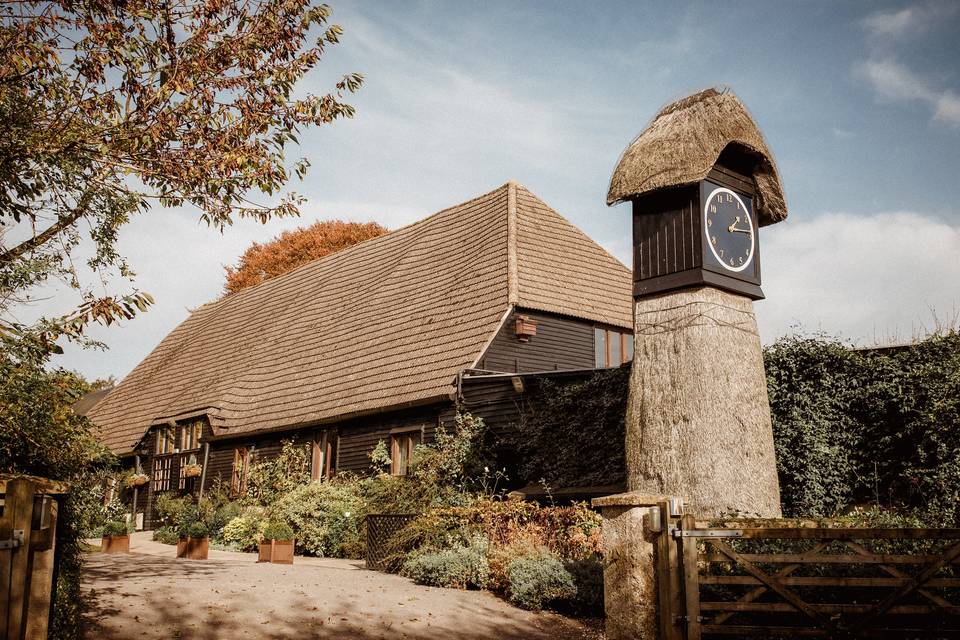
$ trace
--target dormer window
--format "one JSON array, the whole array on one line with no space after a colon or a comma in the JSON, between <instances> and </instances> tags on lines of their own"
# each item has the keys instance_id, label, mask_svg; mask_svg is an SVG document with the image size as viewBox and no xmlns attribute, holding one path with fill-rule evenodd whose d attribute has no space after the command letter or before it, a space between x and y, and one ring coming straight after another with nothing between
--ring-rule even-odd
<instances>
[{"instance_id":1,"label":"dormer window","mask_svg":"<svg viewBox=\"0 0 960 640\"><path fill-rule=\"evenodd\" d=\"M163 425L158 427L157 436L157 444L156 451L158 455L173 453L175 450L175 427L171 425Z\"/></svg>"},{"instance_id":2,"label":"dormer window","mask_svg":"<svg viewBox=\"0 0 960 640\"><path fill-rule=\"evenodd\" d=\"M203 423L203 419L197 419L181 425L181 444L180 449L184 451L200 448L200 438L202 434Z\"/></svg>"},{"instance_id":3,"label":"dormer window","mask_svg":"<svg viewBox=\"0 0 960 640\"><path fill-rule=\"evenodd\" d=\"M633 333L617 329L611 329L595 327L595 356L597 368L617 367L624 363L632 361L634 354L634 338Z\"/></svg>"}]
</instances>

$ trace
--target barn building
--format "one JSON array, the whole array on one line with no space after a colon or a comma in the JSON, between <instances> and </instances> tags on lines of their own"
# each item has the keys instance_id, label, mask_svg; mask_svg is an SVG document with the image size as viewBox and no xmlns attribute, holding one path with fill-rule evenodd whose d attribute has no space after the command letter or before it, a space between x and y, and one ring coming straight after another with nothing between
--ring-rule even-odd
<instances>
[{"instance_id":1,"label":"barn building","mask_svg":"<svg viewBox=\"0 0 960 640\"><path fill-rule=\"evenodd\" d=\"M276 455L285 439L311 447L311 477L320 481L339 471L366 472L370 453L381 439L390 446L393 474L405 474L413 446L431 440L438 424L451 422L460 408L485 418L494 431L510 428L515 395L523 392L523 377L541 372L587 372L632 360L632 272L524 187L511 181L497 189L395 231L309 263L286 274L199 307L88 413L106 444L130 466L138 464L151 478L138 492L137 512L145 515L145 528L153 527L155 497L164 492L194 492L219 480L242 493L250 463ZM188 477L184 469L192 462L203 466L200 477Z\"/></svg>"}]
</instances>

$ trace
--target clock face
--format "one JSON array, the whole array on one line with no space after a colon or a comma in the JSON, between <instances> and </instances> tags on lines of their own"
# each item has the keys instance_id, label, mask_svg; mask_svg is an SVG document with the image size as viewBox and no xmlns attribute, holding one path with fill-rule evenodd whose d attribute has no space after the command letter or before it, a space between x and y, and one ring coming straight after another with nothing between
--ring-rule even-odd
<instances>
[{"instance_id":1,"label":"clock face","mask_svg":"<svg viewBox=\"0 0 960 640\"><path fill-rule=\"evenodd\" d=\"M704 210L704 229L707 243L714 257L724 269L734 272L741 272L748 268L753 261L756 245L754 220L749 206L732 190L716 186L705 199Z\"/></svg>"}]
</instances>

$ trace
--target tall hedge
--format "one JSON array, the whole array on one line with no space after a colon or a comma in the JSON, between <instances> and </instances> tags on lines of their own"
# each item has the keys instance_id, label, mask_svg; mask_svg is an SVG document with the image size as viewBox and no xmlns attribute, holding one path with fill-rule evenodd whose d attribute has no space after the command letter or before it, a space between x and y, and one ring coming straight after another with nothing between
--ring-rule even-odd
<instances>
[{"instance_id":1,"label":"tall hedge","mask_svg":"<svg viewBox=\"0 0 960 640\"><path fill-rule=\"evenodd\" d=\"M828 515L854 504L872 503L892 507L905 507L925 515L932 524L952 525L958 522L957 502L960 497L960 334L954 333L931 337L910 348L854 351L837 340L821 337L784 337L764 351L784 509L789 515Z\"/></svg>"},{"instance_id":2,"label":"tall hedge","mask_svg":"<svg viewBox=\"0 0 960 640\"><path fill-rule=\"evenodd\" d=\"M587 380L575 382L556 382L548 379L542 380L538 394L525 401L521 408L521 420L514 430L514 438L509 444L521 462L519 471L521 480L528 483L544 482L551 488L600 486L624 482L624 450L625 428L624 424L630 369L622 367L597 371Z\"/></svg>"},{"instance_id":3,"label":"tall hedge","mask_svg":"<svg viewBox=\"0 0 960 640\"><path fill-rule=\"evenodd\" d=\"M953 331L902 349L856 350L839 340L820 335L784 337L765 349L764 354L784 514L794 516L829 516L861 503L913 510L932 524L960 525L960 343L960 334ZM546 382L537 397L526 400L514 445L522 460L521 478L529 483L544 480L552 487L598 486L624 481L624 415L629 382L626 368L599 371L590 379L574 383Z\"/></svg>"}]
</instances>

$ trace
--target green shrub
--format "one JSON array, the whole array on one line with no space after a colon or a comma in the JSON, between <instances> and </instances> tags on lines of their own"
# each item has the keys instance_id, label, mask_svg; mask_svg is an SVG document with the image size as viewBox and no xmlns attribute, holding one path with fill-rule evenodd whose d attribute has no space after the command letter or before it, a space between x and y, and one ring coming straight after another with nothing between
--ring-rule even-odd
<instances>
[{"instance_id":1,"label":"green shrub","mask_svg":"<svg viewBox=\"0 0 960 640\"><path fill-rule=\"evenodd\" d=\"M512 603L524 609L537 610L541 609L546 605L573 598L577 592L573 578L556 555L546 549L540 549L532 554L515 559L508 567L509 583L509 598Z\"/></svg>"},{"instance_id":2,"label":"green shrub","mask_svg":"<svg viewBox=\"0 0 960 640\"><path fill-rule=\"evenodd\" d=\"M629 384L630 366L598 370L589 379L575 382L565 382L546 380L540 382L539 393L527 394L520 406L520 419L506 443L508 449L514 451L519 464L518 475L526 483L546 482L550 486L566 487L610 485L625 482L624 440L625 436L625 416ZM579 443L576 447L568 446L572 442Z\"/></svg>"},{"instance_id":3,"label":"green shrub","mask_svg":"<svg viewBox=\"0 0 960 640\"><path fill-rule=\"evenodd\" d=\"M293 539L294 535L293 529L288 525L284 523L270 522L265 528L263 532L263 539L266 540L285 540L284 541Z\"/></svg>"},{"instance_id":4,"label":"green shrub","mask_svg":"<svg viewBox=\"0 0 960 640\"><path fill-rule=\"evenodd\" d=\"M129 531L126 522L116 520L112 520L104 523L102 536L123 536L128 535Z\"/></svg>"},{"instance_id":5,"label":"green shrub","mask_svg":"<svg viewBox=\"0 0 960 640\"><path fill-rule=\"evenodd\" d=\"M208 523L211 538L223 542L223 530L227 523L241 514L243 510L241 505L237 502L227 502L214 508L209 516Z\"/></svg>"},{"instance_id":6,"label":"green shrub","mask_svg":"<svg viewBox=\"0 0 960 640\"><path fill-rule=\"evenodd\" d=\"M179 541L180 537L177 527L169 525L154 529L152 538L153 540L164 544L175 545Z\"/></svg>"},{"instance_id":7,"label":"green shrub","mask_svg":"<svg viewBox=\"0 0 960 640\"><path fill-rule=\"evenodd\" d=\"M568 603L574 614L583 616L600 617L604 616L604 601L603 556L597 555L592 557L565 562L564 566L571 576L576 590L576 596Z\"/></svg>"},{"instance_id":8,"label":"green shrub","mask_svg":"<svg viewBox=\"0 0 960 640\"><path fill-rule=\"evenodd\" d=\"M465 589L484 589L489 581L489 568L486 557L487 547L486 541L478 539L468 546L459 545L444 550L419 554L412 557L404 563L402 573L418 584L430 586Z\"/></svg>"},{"instance_id":9,"label":"green shrub","mask_svg":"<svg viewBox=\"0 0 960 640\"><path fill-rule=\"evenodd\" d=\"M908 348L881 351L855 351L839 341L821 335L784 337L766 349L764 355L784 513L791 516L830 516L854 505L874 504L897 509L911 509L936 527L960 525L960 446L960 333L953 331L926 339Z\"/></svg>"},{"instance_id":10,"label":"green shrub","mask_svg":"<svg viewBox=\"0 0 960 640\"><path fill-rule=\"evenodd\" d=\"M184 522L178 529L179 536L183 538L187 537L192 538L202 538L208 536L209 530L206 524L200 521Z\"/></svg>"},{"instance_id":11,"label":"green shrub","mask_svg":"<svg viewBox=\"0 0 960 640\"><path fill-rule=\"evenodd\" d=\"M272 508L275 518L290 523L295 533L297 548L306 554L322 557L361 557L364 549L361 540L361 522L366 512L366 503L362 497L360 483L354 480L334 480L327 482L317 482L299 486L279 500Z\"/></svg>"},{"instance_id":12,"label":"green shrub","mask_svg":"<svg viewBox=\"0 0 960 640\"><path fill-rule=\"evenodd\" d=\"M246 504L269 506L275 503L284 495L305 484L310 481L309 466L309 450L306 444L296 444L288 440L283 442L280 453L276 456L262 462L255 462L250 467L247 480L247 491L243 501Z\"/></svg>"},{"instance_id":13,"label":"green shrub","mask_svg":"<svg viewBox=\"0 0 960 640\"><path fill-rule=\"evenodd\" d=\"M155 507L157 518L161 526L169 526L178 527L183 523L197 518L197 506L192 496L185 496L179 497L171 493L162 493L156 498Z\"/></svg>"},{"instance_id":14,"label":"green shrub","mask_svg":"<svg viewBox=\"0 0 960 640\"><path fill-rule=\"evenodd\" d=\"M241 550L252 550L263 540L263 532L267 524L266 519L261 509L247 509L239 516L232 518L225 526L222 533L223 543Z\"/></svg>"}]
</instances>

